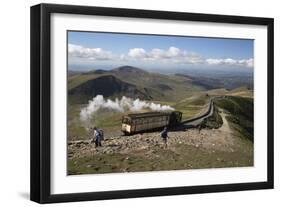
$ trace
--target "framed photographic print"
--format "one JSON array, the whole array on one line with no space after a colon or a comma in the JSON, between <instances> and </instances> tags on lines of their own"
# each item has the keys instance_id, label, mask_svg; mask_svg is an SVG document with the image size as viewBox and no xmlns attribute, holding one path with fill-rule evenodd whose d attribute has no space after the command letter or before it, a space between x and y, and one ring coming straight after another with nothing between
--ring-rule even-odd
<instances>
[{"instance_id":1,"label":"framed photographic print","mask_svg":"<svg viewBox=\"0 0 281 207\"><path fill-rule=\"evenodd\" d=\"M186 194L260 189L273 189L273 19L269 18L234 16L126 9L46 4L31 6L31 200L41 203L63 202Z\"/></svg>"}]
</instances>

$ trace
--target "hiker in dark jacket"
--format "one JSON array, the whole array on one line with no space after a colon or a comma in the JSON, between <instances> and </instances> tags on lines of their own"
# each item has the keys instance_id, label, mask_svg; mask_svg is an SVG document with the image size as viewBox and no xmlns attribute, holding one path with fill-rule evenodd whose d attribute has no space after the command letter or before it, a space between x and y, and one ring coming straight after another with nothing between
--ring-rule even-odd
<instances>
[{"instance_id":1,"label":"hiker in dark jacket","mask_svg":"<svg viewBox=\"0 0 281 207\"><path fill-rule=\"evenodd\" d=\"M164 127L164 129L161 133L161 137L163 140L165 148L167 148L168 144L167 146L167 141L169 137L168 135L168 131L167 127Z\"/></svg>"},{"instance_id":2,"label":"hiker in dark jacket","mask_svg":"<svg viewBox=\"0 0 281 207\"><path fill-rule=\"evenodd\" d=\"M96 128L98 127L94 127L93 130L93 135L92 142L95 142L95 147L100 147L101 145L102 147L101 142L103 138L103 134L102 130L98 129Z\"/></svg>"}]
</instances>

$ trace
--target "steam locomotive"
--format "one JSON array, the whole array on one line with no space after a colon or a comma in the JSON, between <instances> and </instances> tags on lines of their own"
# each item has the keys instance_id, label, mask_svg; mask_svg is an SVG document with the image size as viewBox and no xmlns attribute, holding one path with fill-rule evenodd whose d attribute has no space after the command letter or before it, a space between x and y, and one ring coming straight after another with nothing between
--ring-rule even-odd
<instances>
[{"instance_id":1,"label":"steam locomotive","mask_svg":"<svg viewBox=\"0 0 281 207\"><path fill-rule=\"evenodd\" d=\"M182 117L182 112L178 111L174 111L172 112L149 112L145 113L129 114L125 116L122 117L122 122L121 131L126 135L155 130L159 129L163 129L164 126L172 127L177 125L181 123Z\"/></svg>"}]
</instances>

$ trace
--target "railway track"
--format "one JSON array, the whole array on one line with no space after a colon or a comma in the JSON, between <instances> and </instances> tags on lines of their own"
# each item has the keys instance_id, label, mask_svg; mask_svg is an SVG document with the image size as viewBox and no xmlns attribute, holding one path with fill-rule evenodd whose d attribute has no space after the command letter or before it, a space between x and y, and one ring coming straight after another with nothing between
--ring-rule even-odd
<instances>
[{"instance_id":1,"label":"railway track","mask_svg":"<svg viewBox=\"0 0 281 207\"><path fill-rule=\"evenodd\" d=\"M214 99L218 99L223 97L213 97L215 98L211 98L209 104L208 103L208 108L206 112L202 114L186 120L182 121L182 125L184 125L191 128L193 127L197 127L205 118L209 118L208 117L213 115L214 107Z\"/></svg>"}]
</instances>

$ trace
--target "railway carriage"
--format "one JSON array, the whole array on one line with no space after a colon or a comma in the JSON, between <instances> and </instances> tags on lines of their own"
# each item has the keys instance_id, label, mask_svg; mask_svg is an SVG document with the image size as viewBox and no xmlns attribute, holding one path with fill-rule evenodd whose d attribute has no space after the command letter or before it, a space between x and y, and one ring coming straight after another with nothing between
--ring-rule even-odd
<instances>
[{"instance_id":1,"label":"railway carriage","mask_svg":"<svg viewBox=\"0 0 281 207\"><path fill-rule=\"evenodd\" d=\"M176 111L172 111L174 112L152 112L133 114L129 114L125 116L123 116L121 129L124 134L131 134L148 131L160 129L166 126L170 126L169 127L178 125L181 121L182 117L182 112Z\"/></svg>"}]
</instances>

